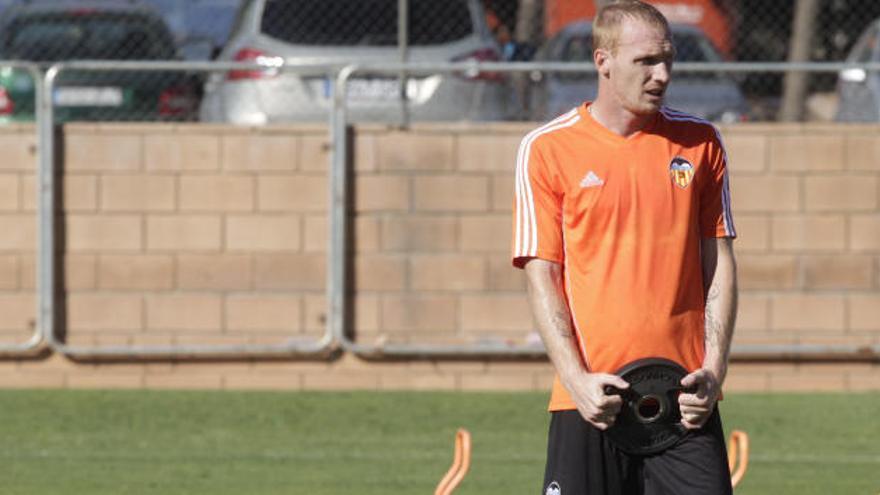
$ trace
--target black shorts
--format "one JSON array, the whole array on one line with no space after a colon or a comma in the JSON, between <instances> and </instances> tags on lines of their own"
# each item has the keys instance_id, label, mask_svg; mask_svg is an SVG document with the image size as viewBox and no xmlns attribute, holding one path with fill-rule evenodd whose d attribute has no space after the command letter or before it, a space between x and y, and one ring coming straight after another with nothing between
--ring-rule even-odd
<instances>
[{"instance_id":1,"label":"black shorts","mask_svg":"<svg viewBox=\"0 0 880 495\"><path fill-rule=\"evenodd\" d=\"M553 411L549 432L547 462L542 495L732 495L730 475L723 431L717 408L703 428L689 432L679 443L659 454L651 456L634 456L618 451L602 432L584 420L578 411Z\"/></svg>"}]
</instances>

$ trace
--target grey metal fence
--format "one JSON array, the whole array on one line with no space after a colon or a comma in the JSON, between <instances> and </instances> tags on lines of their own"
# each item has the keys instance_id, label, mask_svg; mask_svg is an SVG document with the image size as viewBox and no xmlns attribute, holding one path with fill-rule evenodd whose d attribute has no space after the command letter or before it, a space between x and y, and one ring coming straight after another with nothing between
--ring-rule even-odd
<instances>
[{"instance_id":1,"label":"grey metal fence","mask_svg":"<svg viewBox=\"0 0 880 495\"><path fill-rule=\"evenodd\" d=\"M454 346L364 346L345 335L345 189L346 124L355 121L385 121L397 124L425 120L543 120L554 114L553 105L571 105L578 98L590 97L585 86L594 75L589 60L588 24L570 25L584 12L566 11L563 1L466 1L434 2L385 0L297 3L308 8L291 9L292 2L268 0L235 5L219 2L211 5L236 9L217 62L167 62L200 36L187 36L170 28L169 12L182 10L158 1L160 17L139 2L110 2L118 12L75 9L75 2L18 2L0 15L0 54L41 64L29 68L30 93L20 77L0 79L11 102L12 119L40 121L40 323L37 332L55 350L74 356L282 355L325 352L337 343L354 352L373 355L539 355L541 347L500 345ZM318 341L251 346L71 346L59 339L51 323L56 310L54 231L54 124L79 121L200 121L257 124L296 122L332 122L332 147L327 327ZM693 98L705 86L707 95L729 107L691 110L716 121L773 120L783 111L785 96L794 94L794 119L836 117L854 120L880 120L876 97L870 90L880 68L876 32L861 33L874 15L867 7L857 19L841 13L842 2L751 2L739 1L690 2L682 7L666 7L668 15L698 26L677 32L682 54L691 54L677 66L680 87ZM754 356L789 354L849 355L858 350L852 346L789 346L738 349ZM724 37L703 26L697 7L723 6ZM823 95L834 101L833 110L811 108L806 99ZM770 17L788 21L789 34L769 33ZM14 16L34 12L37 4L52 4L30 24ZM852 50L851 63L806 62L812 60L840 60ZM786 63L797 46L805 62ZM721 60L773 60L780 63L734 63ZM827 10L848 21L828 26L835 18ZM776 38L787 48L773 52ZM27 349L38 344L36 337L24 345ZM704 50L709 39L716 53ZM310 29L308 39L295 38ZM306 52L290 49L307 45Z\"/></svg>"},{"instance_id":2,"label":"grey metal fence","mask_svg":"<svg viewBox=\"0 0 880 495\"><path fill-rule=\"evenodd\" d=\"M8 93L0 90L0 121L15 128L4 134L4 153L2 180L4 184L4 201L0 208L3 227L6 232L2 246L4 272L0 297L6 317L0 331L0 354L31 354L41 349L43 332L51 323L51 318L38 309L52 302L47 300L49 292L44 280L39 277L39 263L34 262L40 255L53 250L38 233L52 216L52 211L39 201L49 195L44 183L35 175L43 152L38 145L37 126L15 124L14 105ZM33 112L42 95L39 69L35 64L0 61L0 77L30 91L30 99L21 101Z\"/></svg>"},{"instance_id":3,"label":"grey metal fence","mask_svg":"<svg viewBox=\"0 0 880 495\"><path fill-rule=\"evenodd\" d=\"M210 60L254 62L263 64L324 62L341 66L365 61L378 62L584 62L590 59L589 22L602 0L247 0L109 0L100 3L71 0L0 0L0 59L50 63L74 60ZM880 18L880 3L851 0L653 0L673 23L681 62L870 62L880 60L875 19ZM238 71L214 78L202 72L148 73L68 73L57 95L58 120L206 121L257 124L280 121L323 120L329 106L331 85L328 78L296 79L258 71ZM733 77L680 78L672 87L682 94L716 93L728 101L727 108L705 108L704 103L684 102L685 109L714 120L879 120L880 112L855 111L877 105L874 80L847 78L835 73L742 72ZM547 72L533 77L487 76L436 85L436 78L424 80L366 76L351 84L352 99L424 99L433 91L460 95L439 105L450 110L419 113L415 104L413 120L543 120L558 110L547 94L559 101L578 77ZM289 111L316 102L323 111ZM23 118L30 112L23 102L15 113ZM0 78L14 100L19 95ZM502 101L505 111L490 108ZM589 87L579 97L590 98Z\"/></svg>"},{"instance_id":4,"label":"grey metal fence","mask_svg":"<svg viewBox=\"0 0 880 495\"><path fill-rule=\"evenodd\" d=\"M345 253L347 212L343 205L348 204L346 158L350 152L345 130L349 122L350 107L347 97L350 83L361 73L380 73L393 74L403 72L416 74L497 71L511 72L556 71L562 73L577 74L590 71L589 66L580 67L569 64L512 64L496 63L464 65L463 64L370 64L350 65L340 70L336 79L336 89L331 120L333 140L332 164L334 208L331 212L331 253ZM492 341L483 343L459 344L407 343L380 342L372 344L360 343L348 336L342 324L348 319L341 315L338 320L340 325L333 327L333 336L343 349L363 357L372 358L414 357L423 358L476 357L532 357L544 355L544 347L538 343L521 344ZM734 359L751 360L866 360L872 362L880 358L880 344L868 346L853 344L733 344L731 355ZM695 74L746 71L762 73L794 72L801 73L811 71L820 73L853 70L848 64L799 64L746 63L742 64L691 64L684 67L685 71ZM336 293L331 310L345 316L347 310L343 302L348 289L347 265L343 257L335 261L330 283ZM880 62L854 68L875 73L880 70Z\"/></svg>"},{"instance_id":5,"label":"grey metal fence","mask_svg":"<svg viewBox=\"0 0 880 495\"><path fill-rule=\"evenodd\" d=\"M515 345L496 342L454 345L380 343L375 345L359 343L347 335L345 327L349 311L345 303L349 268L346 262L346 227L349 203L345 157L349 155L346 128L356 107L348 97L351 83L361 74L406 74L408 78L430 74L527 73L549 71L575 74L589 71L589 65L551 64L458 63L454 64L389 64L367 63L340 68L333 66L311 65L305 66L256 64L139 62L125 63L74 62L51 66L44 75L35 73L32 77L42 79L42 94L36 113L39 123L40 172L39 177L40 230L39 255L40 324L38 334L52 349L73 357L109 357L264 356L321 355L337 346L349 351L367 356L537 356L543 352L539 345ZM56 148L53 113L60 107L56 93L65 71L98 72L200 72L271 71L330 76L333 87L329 118L332 148L329 165L328 196L329 225L328 229L327 320L323 336L313 341L290 340L274 345L214 345L204 344L157 346L140 345L94 346L69 345L58 336L53 324L59 303L56 279L59 253L54 249L57 217L50 213L55 210L54 153ZM880 353L880 347L874 345L870 349L853 345L752 345L734 347L734 356L761 359L787 357L802 359L819 356L823 359L875 359ZM857 65L800 64L686 65L681 69L695 74L746 71L758 73L864 71L867 75L880 71L880 63ZM27 345L9 350L22 351L38 345L41 340L35 336Z\"/></svg>"}]
</instances>

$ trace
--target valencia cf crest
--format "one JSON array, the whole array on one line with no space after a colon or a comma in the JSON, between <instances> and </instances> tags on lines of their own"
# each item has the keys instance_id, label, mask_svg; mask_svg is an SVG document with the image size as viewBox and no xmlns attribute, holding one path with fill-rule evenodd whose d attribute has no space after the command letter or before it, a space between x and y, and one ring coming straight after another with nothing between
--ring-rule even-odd
<instances>
[{"instance_id":1,"label":"valencia cf crest","mask_svg":"<svg viewBox=\"0 0 880 495\"><path fill-rule=\"evenodd\" d=\"M677 156L670 162L669 170L672 181L678 186L683 189L689 187L694 175L694 168L692 164L685 159Z\"/></svg>"}]
</instances>

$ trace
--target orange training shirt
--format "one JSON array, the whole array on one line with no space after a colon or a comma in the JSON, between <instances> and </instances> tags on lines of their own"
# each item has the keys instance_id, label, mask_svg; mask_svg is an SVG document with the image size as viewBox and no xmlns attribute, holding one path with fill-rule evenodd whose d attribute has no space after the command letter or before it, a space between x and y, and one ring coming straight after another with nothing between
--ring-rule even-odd
<instances>
[{"instance_id":1,"label":"orange training shirt","mask_svg":"<svg viewBox=\"0 0 880 495\"><path fill-rule=\"evenodd\" d=\"M662 357L682 364L689 372L701 367L704 356L704 294L700 250L700 237L736 237L731 213L725 154L717 129L707 121L664 107L643 130L624 139L595 121L587 110L588 102L528 134L522 141L517 158L513 237L513 265L522 268L527 260L535 257L563 264L565 290L582 359L590 371L611 373L639 358ZM576 409L557 375L551 396L550 410Z\"/></svg>"}]
</instances>

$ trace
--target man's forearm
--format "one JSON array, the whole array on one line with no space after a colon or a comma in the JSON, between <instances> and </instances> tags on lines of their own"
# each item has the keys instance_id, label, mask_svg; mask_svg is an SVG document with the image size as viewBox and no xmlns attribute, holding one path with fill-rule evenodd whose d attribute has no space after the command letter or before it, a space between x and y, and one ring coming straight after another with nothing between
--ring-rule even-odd
<instances>
[{"instance_id":1,"label":"man's forearm","mask_svg":"<svg viewBox=\"0 0 880 495\"><path fill-rule=\"evenodd\" d=\"M530 305L547 352L564 384L573 376L586 372L579 353L572 324L571 313L566 301L562 278L562 268L559 264L539 259L533 259L526 264Z\"/></svg>"},{"instance_id":2,"label":"man's forearm","mask_svg":"<svg viewBox=\"0 0 880 495\"><path fill-rule=\"evenodd\" d=\"M704 243L704 272L708 279L708 284L705 311L705 357L703 367L713 371L719 383L723 383L727 372L727 366L737 311L737 291L736 268L731 239L721 238L708 245Z\"/></svg>"}]
</instances>

